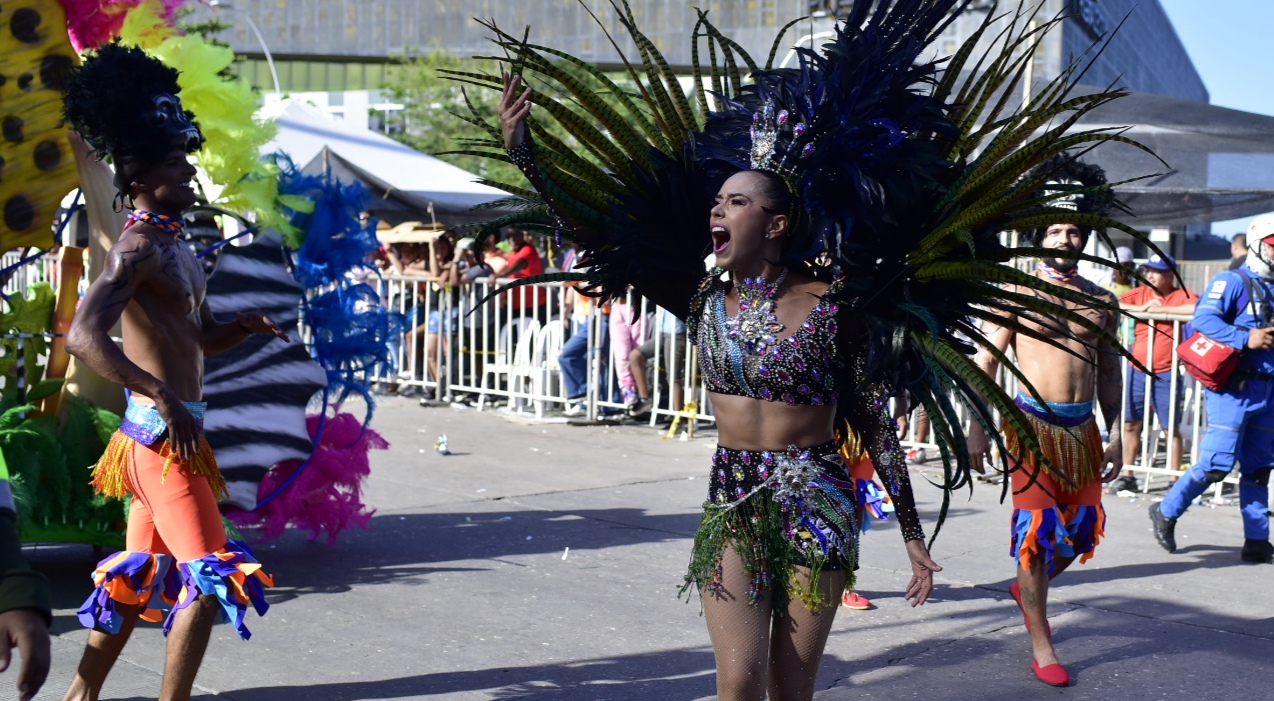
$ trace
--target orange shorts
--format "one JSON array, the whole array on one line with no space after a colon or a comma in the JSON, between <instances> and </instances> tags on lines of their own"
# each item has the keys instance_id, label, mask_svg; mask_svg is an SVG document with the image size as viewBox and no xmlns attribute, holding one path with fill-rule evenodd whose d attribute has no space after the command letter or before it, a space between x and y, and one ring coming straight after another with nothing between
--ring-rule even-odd
<instances>
[{"instance_id":1,"label":"orange shorts","mask_svg":"<svg viewBox=\"0 0 1274 701\"><path fill-rule=\"evenodd\" d=\"M174 463L164 477L164 467L167 457L160 451L166 440L148 447L132 440L132 454L127 466L126 479L133 496L128 519L126 546L127 550L172 555L178 563L199 559L224 547L228 540L213 490L207 477L192 473L179 463Z\"/></svg>"}]
</instances>

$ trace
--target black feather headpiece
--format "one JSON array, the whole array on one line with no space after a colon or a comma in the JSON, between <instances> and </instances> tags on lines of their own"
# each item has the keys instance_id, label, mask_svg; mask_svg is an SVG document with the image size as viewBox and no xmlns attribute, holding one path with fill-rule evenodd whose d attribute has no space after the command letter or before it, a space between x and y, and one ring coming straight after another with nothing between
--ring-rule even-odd
<instances>
[{"instance_id":1,"label":"black feather headpiece","mask_svg":"<svg viewBox=\"0 0 1274 701\"><path fill-rule=\"evenodd\" d=\"M1117 206L1113 190L1108 185L1105 171L1097 165L1083 162L1068 154L1063 153L1051 157L1038 165L1026 178L1040 183L1037 194L1042 203L1057 209L1087 215L1107 216ZM1029 231L1026 242L1032 246L1039 246L1047 227L1039 227ZM1090 230L1085 227L1085 244ZM1063 220L1067 214L1059 213Z\"/></svg>"},{"instance_id":2,"label":"black feather headpiece","mask_svg":"<svg viewBox=\"0 0 1274 701\"><path fill-rule=\"evenodd\" d=\"M907 213L922 188L927 194L952 166L941 158L931 135L958 132L948 118L948 106L922 88L937 82L938 63L922 58L929 41L947 25L955 2L901 3L888 15L873 2L857 2L821 52L798 47L799 68L753 71L752 81L723 102L723 110L709 114L697 144L701 157L779 174L799 202L805 226L796 230L785 254L789 262L810 259L824 250L836 259L844 246L891 235L895 222L882 222L882 211Z\"/></svg>"},{"instance_id":3,"label":"black feather headpiece","mask_svg":"<svg viewBox=\"0 0 1274 701\"><path fill-rule=\"evenodd\" d=\"M109 158L116 168L115 185L124 194L132 178L145 167L162 161L172 149L179 148L188 153L196 151L203 145L203 137L192 113L183 109L179 97L178 71L145 53L141 48L125 46L117 41L103 46L86 57L83 64L70 72L65 83L63 113L66 120L93 148L98 158Z\"/></svg>"}]
</instances>

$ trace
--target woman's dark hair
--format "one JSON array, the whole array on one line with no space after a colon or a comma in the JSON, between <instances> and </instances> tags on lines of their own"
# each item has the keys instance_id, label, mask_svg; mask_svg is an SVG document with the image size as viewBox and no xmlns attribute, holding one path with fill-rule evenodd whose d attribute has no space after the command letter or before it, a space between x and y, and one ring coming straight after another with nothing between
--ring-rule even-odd
<instances>
[{"instance_id":1,"label":"woman's dark hair","mask_svg":"<svg viewBox=\"0 0 1274 701\"><path fill-rule=\"evenodd\" d=\"M791 192L787 184L781 176L771 171L758 169L751 171L761 176L762 184L761 195L770 201L770 206L762 205L762 209L772 215L784 215L788 217L788 225L787 238L785 245L785 251L797 237L803 233L802 228L803 218L797 210L800 205L797 199Z\"/></svg>"}]
</instances>

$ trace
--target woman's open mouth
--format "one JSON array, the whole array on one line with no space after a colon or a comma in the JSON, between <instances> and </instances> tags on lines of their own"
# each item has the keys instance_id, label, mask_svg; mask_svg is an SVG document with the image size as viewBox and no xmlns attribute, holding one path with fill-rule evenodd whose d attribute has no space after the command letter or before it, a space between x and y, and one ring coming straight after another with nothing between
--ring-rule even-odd
<instances>
[{"instance_id":1,"label":"woman's open mouth","mask_svg":"<svg viewBox=\"0 0 1274 701\"><path fill-rule=\"evenodd\" d=\"M713 242L713 253L719 255L727 249L730 243L730 233L725 227L718 225L714 225L711 230Z\"/></svg>"}]
</instances>

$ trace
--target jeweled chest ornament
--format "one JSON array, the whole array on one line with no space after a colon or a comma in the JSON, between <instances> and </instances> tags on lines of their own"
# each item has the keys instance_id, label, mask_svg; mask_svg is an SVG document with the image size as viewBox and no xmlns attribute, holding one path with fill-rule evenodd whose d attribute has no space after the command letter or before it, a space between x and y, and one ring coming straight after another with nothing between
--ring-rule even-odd
<instances>
[{"instance_id":1,"label":"jeweled chest ornament","mask_svg":"<svg viewBox=\"0 0 1274 701\"><path fill-rule=\"evenodd\" d=\"M786 328L776 317L776 301L780 293L781 287L789 272L786 268L774 282L767 282L764 277L746 278L736 284L739 296L739 312L733 317L725 320L726 336L737 341L748 354L764 355L777 341L777 335Z\"/></svg>"}]
</instances>

